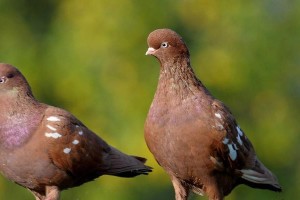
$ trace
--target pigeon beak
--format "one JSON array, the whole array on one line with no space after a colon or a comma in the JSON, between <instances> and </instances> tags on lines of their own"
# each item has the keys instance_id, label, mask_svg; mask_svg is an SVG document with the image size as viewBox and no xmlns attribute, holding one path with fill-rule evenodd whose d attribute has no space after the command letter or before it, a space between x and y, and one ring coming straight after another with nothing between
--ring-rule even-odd
<instances>
[{"instance_id":1,"label":"pigeon beak","mask_svg":"<svg viewBox=\"0 0 300 200\"><path fill-rule=\"evenodd\" d=\"M153 47L149 47L145 55L153 55L155 53L156 49L152 48Z\"/></svg>"}]
</instances>

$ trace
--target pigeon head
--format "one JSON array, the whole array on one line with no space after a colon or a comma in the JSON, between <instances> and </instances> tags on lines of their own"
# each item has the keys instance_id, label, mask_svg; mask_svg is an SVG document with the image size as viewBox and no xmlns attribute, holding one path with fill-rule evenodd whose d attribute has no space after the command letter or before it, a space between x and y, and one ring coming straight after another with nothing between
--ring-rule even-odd
<instances>
[{"instance_id":1,"label":"pigeon head","mask_svg":"<svg viewBox=\"0 0 300 200\"><path fill-rule=\"evenodd\" d=\"M25 78L18 69L14 67L11 65L3 63L0 63L0 93L8 92L13 91L23 91L28 94L31 94L31 90L29 85Z\"/></svg>"},{"instance_id":2,"label":"pigeon head","mask_svg":"<svg viewBox=\"0 0 300 200\"><path fill-rule=\"evenodd\" d=\"M174 31L170 29L157 29L149 34L147 41L149 47L146 53L146 55L152 55L156 57L161 63L162 64L173 60L179 57L189 57L189 53L188 49L181 36L179 35Z\"/></svg>"}]
</instances>

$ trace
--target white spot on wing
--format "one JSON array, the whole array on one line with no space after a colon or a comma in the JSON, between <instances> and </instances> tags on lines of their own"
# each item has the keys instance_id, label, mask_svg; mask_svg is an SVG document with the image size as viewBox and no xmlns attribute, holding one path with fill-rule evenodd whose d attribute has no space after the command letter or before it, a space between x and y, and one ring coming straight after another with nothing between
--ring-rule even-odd
<instances>
[{"instance_id":1,"label":"white spot on wing","mask_svg":"<svg viewBox=\"0 0 300 200\"><path fill-rule=\"evenodd\" d=\"M216 126L217 130L222 131L224 128L222 124L217 123Z\"/></svg>"},{"instance_id":2,"label":"white spot on wing","mask_svg":"<svg viewBox=\"0 0 300 200\"><path fill-rule=\"evenodd\" d=\"M228 144L229 140L228 138L224 138L222 142L224 144Z\"/></svg>"},{"instance_id":3,"label":"white spot on wing","mask_svg":"<svg viewBox=\"0 0 300 200\"><path fill-rule=\"evenodd\" d=\"M50 125L46 125L50 130L54 131L58 130L57 129Z\"/></svg>"},{"instance_id":4,"label":"white spot on wing","mask_svg":"<svg viewBox=\"0 0 300 200\"><path fill-rule=\"evenodd\" d=\"M241 145L243 145L243 143L241 139L240 134L238 134L237 139L238 143Z\"/></svg>"},{"instance_id":5,"label":"white spot on wing","mask_svg":"<svg viewBox=\"0 0 300 200\"><path fill-rule=\"evenodd\" d=\"M233 160L234 161L237 157L237 153L235 149L234 149L232 144L228 144L229 151L229 155L232 161Z\"/></svg>"},{"instance_id":6,"label":"white spot on wing","mask_svg":"<svg viewBox=\"0 0 300 200\"><path fill-rule=\"evenodd\" d=\"M46 138L47 137L51 137L56 139L62 136L62 135L56 132L52 133L45 133Z\"/></svg>"},{"instance_id":7,"label":"white spot on wing","mask_svg":"<svg viewBox=\"0 0 300 200\"><path fill-rule=\"evenodd\" d=\"M66 148L62 151L66 154L69 154L71 152L71 148Z\"/></svg>"},{"instance_id":8,"label":"white spot on wing","mask_svg":"<svg viewBox=\"0 0 300 200\"><path fill-rule=\"evenodd\" d=\"M61 120L57 117L55 116L51 116L47 118L48 121L57 122L55 121L59 121Z\"/></svg>"},{"instance_id":9,"label":"white spot on wing","mask_svg":"<svg viewBox=\"0 0 300 200\"><path fill-rule=\"evenodd\" d=\"M234 143L233 142L233 146L235 150L238 150L238 148L236 144Z\"/></svg>"},{"instance_id":10,"label":"white spot on wing","mask_svg":"<svg viewBox=\"0 0 300 200\"><path fill-rule=\"evenodd\" d=\"M242 136L243 136L243 131L241 130L239 126L237 126L236 129L237 130L239 135Z\"/></svg>"},{"instance_id":11,"label":"white spot on wing","mask_svg":"<svg viewBox=\"0 0 300 200\"><path fill-rule=\"evenodd\" d=\"M78 133L79 135L83 135L83 131L81 129Z\"/></svg>"},{"instance_id":12,"label":"white spot on wing","mask_svg":"<svg viewBox=\"0 0 300 200\"><path fill-rule=\"evenodd\" d=\"M80 142L79 141L75 139L75 141L74 139L72 143L75 145L76 145Z\"/></svg>"},{"instance_id":13,"label":"white spot on wing","mask_svg":"<svg viewBox=\"0 0 300 200\"><path fill-rule=\"evenodd\" d=\"M221 119L221 114L219 113L215 113L215 116L220 119Z\"/></svg>"}]
</instances>

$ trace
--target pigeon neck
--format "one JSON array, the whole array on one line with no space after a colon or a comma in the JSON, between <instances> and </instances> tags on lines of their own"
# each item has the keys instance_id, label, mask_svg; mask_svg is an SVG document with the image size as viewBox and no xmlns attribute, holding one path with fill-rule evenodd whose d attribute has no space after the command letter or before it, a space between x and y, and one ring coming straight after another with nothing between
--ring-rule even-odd
<instances>
[{"instance_id":1,"label":"pigeon neck","mask_svg":"<svg viewBox=\"0 0 300 200\"><path fill-rule=\"evenodd\" d=\"M172 62L168 62L161 65L158 89L157 91L161 93L161 95L169 95L173 100L175 96L180 97L179 99L182 100L195 96L196 97L202 93L209 94L208 90L204 86L201 82L195 75L193 70L190 64L189 58L183 57L178 57Z\"/></svg>"},{"instance_id":2,"label":"pigeon neck","mask_svg":"<svg viewBox=\"0 0 300 200\"><path fill-rule=\"evenodd\" d=\"M24 96L19 92L15 89L14 89L8 93L5 98L1 98L0 101L0 149L8 149L22 145L30 136L30 134L39 122L41 120L42 112L38 107L41 107L41 104L35 100L30 92L26 93Z\"/></svg>"}]
</instances>

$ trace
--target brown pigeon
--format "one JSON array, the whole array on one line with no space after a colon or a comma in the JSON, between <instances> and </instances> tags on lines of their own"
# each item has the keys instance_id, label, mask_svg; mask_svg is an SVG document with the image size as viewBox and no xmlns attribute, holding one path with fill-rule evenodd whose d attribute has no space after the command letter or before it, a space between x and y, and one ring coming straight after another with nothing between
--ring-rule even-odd
<instances>
[{"instance_id":1,"label":"brown pigeon","mask_svg":"<svg viewBox=\"0 0 300 200\"><path fill-rule=\"evenodd\" d=\"M169 29L159 29L150 33L147 40L149 48L145 55L152 55L157 58L160 63L160 74L157 89L145 123L145 139L147 144L157 161L169 175L175 190L176 200L187 200L190 190L200 195L204 194L208 196L210 200L221 200L233 190L233 188L240 184L244 184L256 188L267 189L275 191L281 191L281 188L276 178L258 159L251 143L237 123L229 109L221 102L213 97L197 77L196 77L190 64L189 51L182 38L175 32Z\"/></svg>"},{"instance_id":2,"label":"brown pigeon","mask_svg":"<svg viewBox=\"0 0 300 200\"><path fill-rule=\"evenodd\" d=\"M4 176L14 182L30 190L34 195L37 200L58 200L61 190L81 185L86 182L91 181L102 175L110 175L122 177L133 177L142 174L147 174L151 172L151 168L144 165L146 159L139 157L126 155L108 144L67 111L41 103L34 98L29 85L25 78L18 69L8 64L0 64L0 170Z\"/></svg>"}]
</instances>

